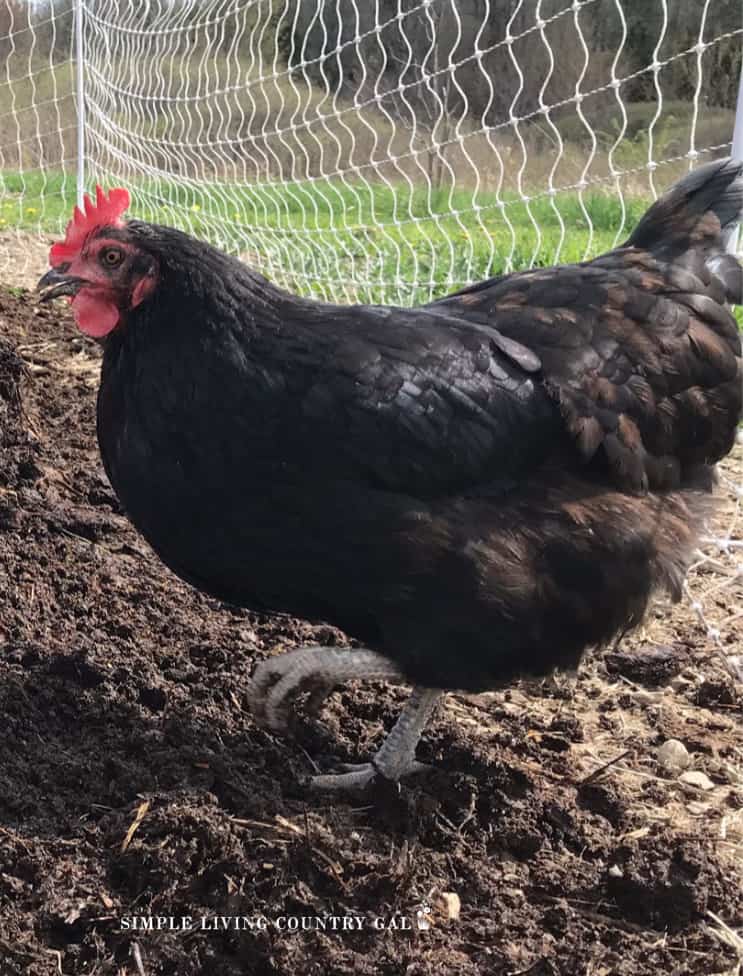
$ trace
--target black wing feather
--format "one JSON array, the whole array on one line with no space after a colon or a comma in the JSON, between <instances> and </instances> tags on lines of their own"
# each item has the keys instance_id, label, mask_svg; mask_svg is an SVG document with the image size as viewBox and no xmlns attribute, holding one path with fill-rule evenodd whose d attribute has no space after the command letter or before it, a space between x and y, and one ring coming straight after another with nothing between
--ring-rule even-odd
<instances>
[{"instance_id":1,"label":"black wing feather","mask_svg":"<svg viewBox=\"0 0 743 976\"><path fill-rule=\"evenodd\" d=\"M343 308L313 306L312 311L303 306L289 323L283 342L295 344L287 353L286 362L298 362L296 344L308 343L316 352L315 366L296 401L297 413L288 414L281 436L292 440L297 451L312 445L312 458L306 461L322 467L323 472L350 478L362 474L376 486L428 497L454 490L469 490L499 477L508 478L540 462L560 427L559 415L540 381L541 365L537 355L518 340L502 335L490 325L464 322L439 310L365 307Z\"/></svg>"},{"instance_id":2,"label":"black wing feather","mask_svg":"<svg viewBox=\"0 0 743 976\"><path fill-rule=\"evenodd\" d=\"M731 448L741 408L741 349L739 332L730 310L724 306L720 280L709 271L701 255L693 271L674 267L652 254L627 246L588 264L527 272L444 300L441 304L450 311L496 323L502 333L530 348L540 357L544 386L559 405L568 431L574 436L585 462L599 454L620 486L634 490L668 487L678 482L686 470L721 459Z\"/></svg>"}]
</instances>

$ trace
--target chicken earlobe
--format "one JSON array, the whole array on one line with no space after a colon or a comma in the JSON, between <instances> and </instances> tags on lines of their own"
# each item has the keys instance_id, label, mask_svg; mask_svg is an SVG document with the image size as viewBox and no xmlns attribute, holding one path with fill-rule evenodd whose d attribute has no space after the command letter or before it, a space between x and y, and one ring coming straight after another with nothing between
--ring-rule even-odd
<instances>
[{"instance_id":1,"label":"chicken earlobe","mask_svg":"<svg viewBox=\"0 0 743 976\"><path fill-rule=\"evenodd\" d=\"M248 695L249 705L257 721L278 732L286 727L291 699L298 693L307 688L324 691L342 682L357 679L403 681L402 673L393 662L376 652L366 649L343 649L332 647L304 647L261 662L255 670ZM344 766L344 773L313 776L309 785L322 789L362 789L378 775L395 783L404 776L427 768L415 760L415 751L421 735L442 693L436 689L416 687L392 730L370 763Z\"/></svg>"}]
</instances>

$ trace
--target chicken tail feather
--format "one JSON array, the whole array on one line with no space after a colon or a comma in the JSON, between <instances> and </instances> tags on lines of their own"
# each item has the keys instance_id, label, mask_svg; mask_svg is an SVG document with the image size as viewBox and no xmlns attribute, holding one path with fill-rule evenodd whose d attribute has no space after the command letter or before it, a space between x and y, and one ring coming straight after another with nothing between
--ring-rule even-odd
<instances>
[{"instance_id":1,"label":"chicken tail feather","mask_svg":"<svg viewBox=\"0 0 743 976\"><path fill-rule=\"evenodd\" d=\"M743 301L743 270L734 256L725 253L725 242L743 214L743 161L723 159L705 164L681 179L646 212L625 245L646 250L661 258L676 262L688 252L702 252L708 267L724 286L727 300L734 304Z\"/></svg>"}]
</instances>

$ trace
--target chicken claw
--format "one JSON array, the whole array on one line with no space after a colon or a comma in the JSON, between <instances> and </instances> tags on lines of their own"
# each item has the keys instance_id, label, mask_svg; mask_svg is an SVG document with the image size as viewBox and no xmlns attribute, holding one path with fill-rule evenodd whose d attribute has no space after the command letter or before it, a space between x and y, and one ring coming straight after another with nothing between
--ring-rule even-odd
<instances>
[{"instance_id":1,"label":"chicken claw","mask_svg":"<svg viewBox=\"0 0 743 976\"><path fill-rule=\"evenodd\" d=\"M426 771L429 767L415 760L415 751L421 735L441 695L440 690L415 687L395 725L370 763L342 767L345 771L340 773L314 776L309 783L314 789L364 789L377 775L395 783L409 774Z\"/></svg>"},{"instance_id":2,"label":"chicken claw","mask_svg":"<svg viewBox=\"0 0 743 976\"><path fill-rule=\"evenodd\" d=\"M310 778L308 784L312 788L318 790L363 790L379 776L387 779L377 766L376 757L372 762L357 764L342 764L338 773L316 775ZM429 765L413 760L397 774L397 779L401 779L411 775L428 772L433 768Z\"/></svg>"}]
</instances>

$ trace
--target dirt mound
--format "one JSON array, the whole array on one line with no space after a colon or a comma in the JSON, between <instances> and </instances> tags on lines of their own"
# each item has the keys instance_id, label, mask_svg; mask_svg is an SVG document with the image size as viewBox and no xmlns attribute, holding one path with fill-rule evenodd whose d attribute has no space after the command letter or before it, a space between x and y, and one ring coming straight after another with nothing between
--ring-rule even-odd
<instances>
[{"instance_id":1,"label":"dirt mound","mask_svg":"<svg viewBox=\"0 0 743 976\"><path fill-rule=\"evenodd\" d=\"M10 343L0 337L0 488L3 492L3 499L0 503L0 518L11 518L15 507L11 502L10 492L20 486L22 482L31 483L36 473L33 457L33 451L24 423L22 413L21 385L26 373L24 363Z\"/></svg>"},{"instance_id":2,"label":"dirt mound","mask_svg":"<svg viewBox=\"0 0 743 976\"><path fill-rule=\"evenodd\" d=\"M683 648L686 678L677 688L648 691L590 661L577 684L549 684L538 698L519 688L477 698L450 695L419 750L437 769L427 781L362 798L311 796L298 783L314 766L368 757L394 720L406 692L382 685L343 688L333 696L318 723L299 720L293 741L256 729L243 701L254 660L295 644L341 641L338 632L285 618L266 618L224 606L186 587L162 567L124 518L102 472L94 437L99 350L79 337L62 311L35 308L29 296L0 295L0 736L5 746L0 764L0 976L167 974L174 976L260 976L264 974L491 974L651 976L660 973L709 974L733 969L735 952L712 935L711 910L733 927L743 924L739 861L742 795L732 773L743 727L740 706L698 690L725 677L711 664L687 616L670 617L668 642ZM656 746L671 734L682 739L712 787L707 791L659 776L654 757ZM160 931L144 930L134 916L173 918ZM345 930L327 917L356 919Z\"/></svg>"}]
</instances>

